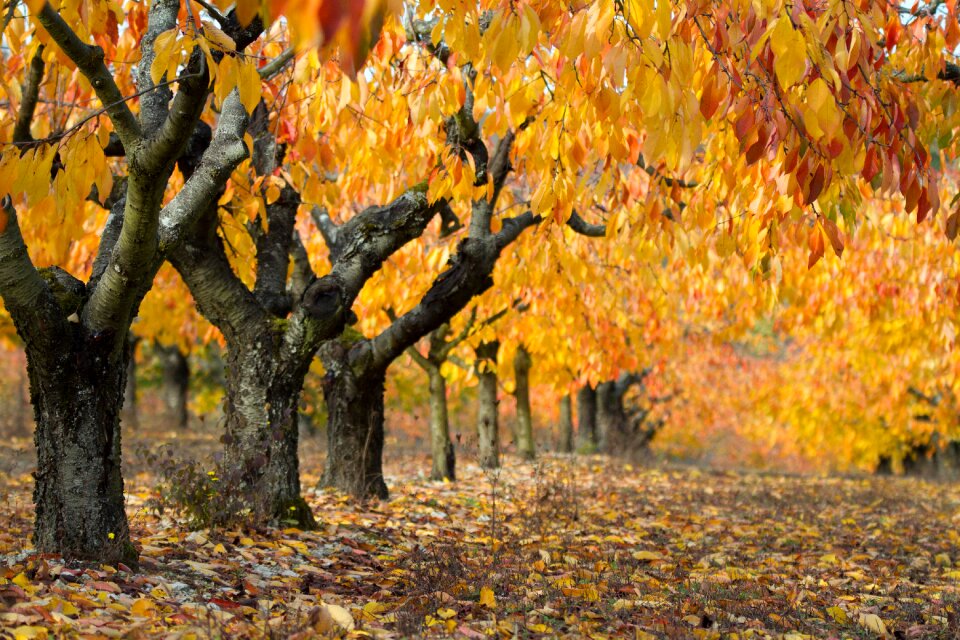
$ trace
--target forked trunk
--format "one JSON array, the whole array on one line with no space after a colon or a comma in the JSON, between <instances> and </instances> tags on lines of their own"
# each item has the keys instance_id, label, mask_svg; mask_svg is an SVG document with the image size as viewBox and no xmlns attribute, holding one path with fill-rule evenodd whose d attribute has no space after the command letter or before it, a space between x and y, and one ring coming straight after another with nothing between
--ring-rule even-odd
<instances>
[{"instance_id":1,"label":"forked trunk","mask_svg":"<svg viewBox=\"0 0 960 640\"><path fill-rule=\"evenodd\" d=\"M279 351L280 333L264 335L244 344L229 344L227 351L226 424L223 477L235 477L245 501L256 517L294 523L304 529L316 528L316 523L309 507L301 496L298 453L298 403L308 365L300 363L286 367Z\"/></svg>"},{"instance_id":2,"label":"forked trunk","mask_svg":"<svg viewBox=\"0 0 960 640\"><path fill-rule=\"evenodd\" d=\"M80 325L73 325L74 336L64 336L59 354L37 353L35 346L27 345L28 369L36 422L35 441L38 455L34 495L36 510L34 542L40 553L58 553L69 558L136 565L138 551L131 545L124 505L124 485L121 473L121 451L120 414L123 405L128 351L124 343L103 336L83 337Z\"/></svg>"},{"instance_id":3,"label":"forked trunk","mask_svg":"<svg viewBox=\"0 0 960 640\"><path fill-rule=\"evenodd\" d=\"M479 465L485 469L494 469L500 467L499 452L499 435L497 374L495 369L499 342L487 342L478 346L476 351L478 358L477 364L478 384L478 419L477 424L479 448Z\"/></svg>"},{"instance_id":4,"label":"forked trunk","mask_svg":"<svg viewBox=\"0 0 960 640\"><path fill-rule=\"evenodd\" d=\"M573 437L572 404L570 395L566 394L561 399L560 405L559 428L559 439L558 448L561 453L572 453L573 449Z\"/></svg>"},{"instance_id":5,"label":"forked trunk","mask_svg":"<svg viewBox=\"0 0 960 640\"><path fill-rule=\"evenodd\" d=\"M323 388L328 415L327 431L328 437L328 451L321 486L338 489L357 498L375 497L384 499L389 495L382 473L382 454L384 442L384 400L385 370L368 370L350 365L350 347L342 341L333 340L321 347L321 355L326 371Z\"/></svg>"},{"instance_id":6,"label":"forked trunk","mask_svg":"<svg viewBox=\"0 0 960 640\"><path fill-rule=\"evenodd\" d=\"M598 444L596 415L597 409L597 397L596 390L587 383L577 393L577 413L578 431L577 436L579 452L586 453L596 452Z\"/></svg>"},{"instance_id":7,"label":"forked trunk","mask_svg":"<svg viewBox=\"0 0 960 640\"><path fill-rule=\"evenodd\" d=\"M430 434L432 463L431 480L455 480L455 451L449 435L449 424L446 394L446 382L438 367L433 366L428 370L430 390Z\"/></svg>"},{"instance_id":8,"label":"forked trunk","mask_svg":"<svg viewBox=\"0 0 960 640\"><path fill-rule=\"evenodd\" d=\"M535 457L529 389L529 373L531 365L531 359L529 353L521 346L516 352L514 360L516 412L516 426L515 435L518 454L526 460L533 460Z\"/></svg>"}]
</instances>

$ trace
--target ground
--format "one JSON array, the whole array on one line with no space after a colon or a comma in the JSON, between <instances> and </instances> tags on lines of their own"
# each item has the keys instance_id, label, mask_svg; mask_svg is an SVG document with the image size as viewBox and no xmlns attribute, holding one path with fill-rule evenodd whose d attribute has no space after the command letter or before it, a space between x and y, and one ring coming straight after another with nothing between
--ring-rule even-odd
<instances>
[{"instance_id":1,"label":"ground","mask_svg":"<svg viewBox=\"0 0 960 640\"><path fill-rule=\"evenodd\" d=\"M29 548L32 479L13 454L12 444L0 482L0 638L80 637L175 638L363 636L384 637L878 638L954 638L960 636L960 489L901 478L824 478L709 471L695 468L632 465L596 457L544 456L534 465L508 457L500 473L486 473L464 460L458 483L432 483L423 478L430 466L423 456L393 456L386 465L392 499L360 505L332 493L306 491L321 529L191 530L174 514L153 509L157 479L144 466L128 474L129 512L134 536L142 550L138 573L125 567L83 566L33 554ZM304 455L304 486L312 487L320 473L320 455Z\"/></svg>"}]
</instances>

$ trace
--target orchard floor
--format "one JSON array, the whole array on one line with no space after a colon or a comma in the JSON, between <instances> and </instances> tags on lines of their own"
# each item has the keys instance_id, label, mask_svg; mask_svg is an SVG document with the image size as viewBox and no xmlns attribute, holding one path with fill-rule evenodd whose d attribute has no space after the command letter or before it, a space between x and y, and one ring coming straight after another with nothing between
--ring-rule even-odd
<instances>
[{"instance_id":1,"label":"orchard floor","mask_svg":"<svg viewBox=\"0 0 960 640\"><path fill-rule=\"evenodd\" d=\"M321 524L316 533L287 529L191 531L168 513L159 517L149 506L157 480L142 468L128 475L128 512L143 559L138 574L108 566L81 566L30 553L31 479L23 462L8 461L0 476L0 638L84 637L253 638L307 638L339 633L355 637L828 638L960 638L960 490L953 486L890 478L849 479L776 476L673 468L640 468L595 457L545 456L535 465L507 457L503 471L490 475L465 460L457 484L426 482L424 456L402 456L388 461L391 500L358 505L331 493L306 491ZM319 455L304 460L304 486L312 487L320 473Z\"/></svg>"}]
</instances>

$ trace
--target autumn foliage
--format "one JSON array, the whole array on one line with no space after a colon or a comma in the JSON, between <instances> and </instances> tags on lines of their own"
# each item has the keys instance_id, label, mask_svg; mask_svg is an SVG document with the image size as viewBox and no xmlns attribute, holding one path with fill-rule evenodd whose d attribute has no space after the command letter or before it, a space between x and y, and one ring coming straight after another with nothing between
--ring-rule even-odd
<instances>
[{"instance_id":1,"label":"autumn foliage","mask_svg":"<svg viewBox=\"0 0 960 640\"><path fill-rule=\"evenodd\" d=\"M15 399L0 412L3 430L18 438L33 428L33 445L9 454L0 577L0 617L16 639L112 630L134 620L137 632L308 638L317 633L467 636L628 634L636 637L817 636L947 637L956 632L956 539L948 531L949 491L918 506L907 498L928 486L868 474L960 475L960 401L957 147L960 23L954 3L897 3L862 0L577 0L309 0L10 0L0 10L0 297L3 301L0 383ZM161 398L194 433L154 415ZM123 457L130 433L145 449ZM22 505L32 486L35 517ZM801 474L756 476L744 469ZM853 474L843 482L813 474Z\"/></svg>"}]
</instances>

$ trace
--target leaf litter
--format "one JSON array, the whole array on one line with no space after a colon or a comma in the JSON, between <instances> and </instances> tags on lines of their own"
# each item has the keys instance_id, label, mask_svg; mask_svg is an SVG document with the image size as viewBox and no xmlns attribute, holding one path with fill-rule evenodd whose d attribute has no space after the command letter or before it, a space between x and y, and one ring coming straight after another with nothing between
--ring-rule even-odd
<instances>
[{"instance_id":1,"label":"leaf litter","mask_svg":"<svg viewBox=\"0 0 960 640\"><path fill-rule=\"evenodd\" d=\"M189 530L171 514L159 515L148 508L154 480L144 472L128 480L128 508L135 540L142 547L139 572L124 566L83 565L33 553L29 545L32 481L28 475L6 476L0 500L0 624L1 638L180 638L445 637L468 638L510 637L757 638L952 638L960 636L960 491L953 486L900 478L825 478L710 471L693 468L641 468L597 457L550 456L533 465L508 458L504 469L489 473L467 464L458 483L434 483L422 478L423 457L399 457L386 465L393 495L388 501L359 504L335 493L307 490L321 529ZM306 469L304 486L314 486L319 469Z\"/></svg>"}]
</instances>

